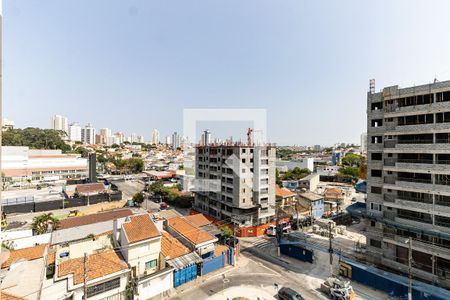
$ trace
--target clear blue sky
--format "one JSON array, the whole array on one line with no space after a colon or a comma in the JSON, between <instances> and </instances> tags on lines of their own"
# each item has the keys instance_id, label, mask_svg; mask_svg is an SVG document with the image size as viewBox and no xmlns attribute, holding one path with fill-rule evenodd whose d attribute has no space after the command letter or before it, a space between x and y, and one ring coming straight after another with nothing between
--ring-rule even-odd
<instances>
[{"instance_id":1,"label":"clear blue sky","mask_svg":"<svg viewBox=\"0 0 450 300\"><path fill-rule=\"evenodd\" d=\"M90 122L97 128L105 127L144 135L148 139L153 128L158 128L163 136L175 130L182 131L182 108L266 108L268 113L268 138L279 144L330 144L340 141L358 143L360 134L366 127L366 94L370 77L376 79L376 89L391 85L407 86L432 82L435 76L441 80L450 79L450 1L286 1L241 0L231 1L192 1L40 0L3 0L3 40L4 78L3 116L13 120L20 127L32 126L47 127L51 114L67 115L69 121Z\"/></svg>"}]
</instances>

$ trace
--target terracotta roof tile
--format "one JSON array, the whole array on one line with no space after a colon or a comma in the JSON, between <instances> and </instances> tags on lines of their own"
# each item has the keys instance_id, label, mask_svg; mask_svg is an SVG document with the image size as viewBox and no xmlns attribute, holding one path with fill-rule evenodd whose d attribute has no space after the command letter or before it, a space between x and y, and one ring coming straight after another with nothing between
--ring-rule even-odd
<instances>
[{"instance_id":1,"label":"terracotta roof tile","mask_svg":"<svg viewBox=\"0 0 450 300\"><path fill-rule=\"evenodd\" d=\"M179 241L167 232L163 231L162 234L161 247L161 251L164 257L168 259L173 259L182 256L191 252L190 250Z\"/></svg>"},{"instance_id":2,"label":"terracotta roof tile","mask_svg":"<svg viewBox=\"0 0 450 300\"><path fill-rule=\"evenodd\" d=\"M151 219L149 214L141 214L143 215L132 216L129 222L127 222L122 225L126 234L127 238L130 243L138 242L144 240L160 236L161 235L159 231Z\"/></svg>"},{"instance_id":3,"label":"terracotta roof tile","mask_svg":"<svg viewBox=\"0 0 450 300\"><path fill-rule=\"evenodd\" d=\"M212 224L213 222L208 219L202 214L200 213L201 214L196 214L187 216L184 218L194 225L198 227L200 227Z\"/></svg>"},{"instance_id":4,"label":"terracotta roof tile","mask_svg":"<svg viewBox=\"0 0 450 300\"><path fill-rule=\"evenodd\" d=\"M224 252L230 249L228 247L224 245L216 244L214 248L214 254L216 257L221 255Z\"/></svg>"},{"instance_id":5,"label":"terracotta roof tile","mask_svg":"<svg viewBox=\"0 0 450 300\"><path fill-rule=\"evenodd\" d=\"M55 263L55 255L56 253L54 252L52 252L48 254L47 259L47 265L50 265Z\"/></svg>"},{"instance_id":6,"label":"terracotta roof tile","mask_svg":"<svg viewBox=\"0 0 450 300\"><path fill-rule=\"evenodd\" d=\"M280 197L284 198L287 197L292 197L296 195L296 194L292 192L288 189L279 187L277 184L275 187L275 193L276 197Z\"/></svg>"},{"instance_id":7,"label":"terracotta roof tile","mask_svg":"<svg viewBox=\"0 0 450 300\"><path fill-rule=\"evenodd\" d=\"M129 216L133 214L131 210L127 209L122 209L120 210L110 211L106 212L102 212L85 216L75 217L68 218L60 221L58 229L63 229L86 225L102 222L108 221Z\"/></svg>"},{"instance_id":8,"label":"terracotta roof tile","mask_svg":"<svg viewBox=\"0 0 450 300\"><path fill-rule=\"evenodd\" d=\"M105 187L103 183L90 183L86 184L79 184L76 186L76 190L79 194L98 193L103 192L105 189Z\"/></svg>"},{"instance_id":9,"label":"terracotta roof tile","mask_svg":"<svg viewBox=\"0 0 450 300\"><path fill-rule=\"evenodd\" d=\"M15 250L11 250L8 258L1 266L2 269L7 268L13 263L20 260L32 260L36 259L41 258L44 256L44 251L47 246L47 244L42 244L44 245L40 245L21 249Z\"/></svg>"},{"instance_id":10,"label":"terracotta roof tile","mask_svg":"<svg viewBox=\"0 0 450 300\"><path fill-rule=\"evenodd\" d=\"M117 252L112 250L90 255L87 257L87 279L88 281L108 275L124 270L128 269L128 265ZM60 263L57 268L57 277L63 277L72 274L73 276L74 286L84 282L84 257L72 259Z\"/></svg>"},{"instance_id":11,"label":"terracotta roof tile","mask_svg":"<svg viewBox=\"0 0 450 300\"><path fill-rule=\"evenodd\" d=\"M26 298L19 297L11 294L7 292L1 291L0 294L0 299L3 300L22 300Z\"/></svg>"},{"instance_id":12,"label":"terracotta roof tile","mask_svg":"<svg viewBox=\"0 0 450 300\"><path fill-rule=\"evenodd\" d=\"M200 244L204 242L211 241L215 240L215 237L203 230L195 226L182 217L175 217L177 218L172 218L168 220L168 225L195 245Z\"/></svg>"}]
</instances>

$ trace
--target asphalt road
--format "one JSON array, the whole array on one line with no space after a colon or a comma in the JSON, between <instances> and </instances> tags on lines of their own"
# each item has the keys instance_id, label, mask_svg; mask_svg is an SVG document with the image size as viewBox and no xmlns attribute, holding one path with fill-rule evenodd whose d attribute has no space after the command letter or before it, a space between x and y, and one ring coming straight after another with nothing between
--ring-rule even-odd
<instances>
[{"instance_id":1,"label":"asphalt road","mask_svg":"<svg viewBox=\"0 0 450 300\"><path fill-rule=\"evenodd\" d=\"M189 289L170 299L181 299L185 300L192 299L200 300L221 292L224 288L226 289L233 286L237 287L242 286L255 286L275 296L277 292L274 285L275 283L280 286L287 286L292 288L299 292L305 299L328 299L316 291L311 290L304 286L304 281L299 277L292 273L283 266L257 257L250 253L242 253L237 266L225 275L228 281L225 285L222 276L217 276L208 280L204 283L194 288Z\"/></svg>"}]
</instances>

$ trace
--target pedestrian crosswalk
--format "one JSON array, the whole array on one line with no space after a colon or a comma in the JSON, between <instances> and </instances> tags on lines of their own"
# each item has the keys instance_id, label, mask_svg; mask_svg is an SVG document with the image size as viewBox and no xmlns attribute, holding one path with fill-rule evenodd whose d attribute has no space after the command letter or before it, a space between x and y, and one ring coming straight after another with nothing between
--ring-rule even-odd
<instances>
[{"instance_id":1,"label":"pedestrian crosswalk","mask_svg":"<svg viewBox=\"0 0 450 300\"><path fill-rule=\"evenodd\" d=\"M273 247L274 244L270 241L265 240L263 241L256 241L252 243L252 248L255 248L259 250L263 250L267 249L271 247Z\"/></svg>"}]
</instances>

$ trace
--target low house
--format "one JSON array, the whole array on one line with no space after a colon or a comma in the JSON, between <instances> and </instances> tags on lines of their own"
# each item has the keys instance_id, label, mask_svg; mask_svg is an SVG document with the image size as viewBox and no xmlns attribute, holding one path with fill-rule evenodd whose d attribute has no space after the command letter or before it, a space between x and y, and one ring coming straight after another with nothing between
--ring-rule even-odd
<instances>
[{"instance_id":1,"label":"low house","mask_svg":"<svg viewBox=\"0 0 450 300\"><path fill-rule=\"evenodd\" d=\"M305 189L308 191L312 191L312 192L316 191L318 185L320 181L320 175L316 173L313 173L303 178L298 181L298 188L301 189Z\"/></svg>"},{"instance_id":2,"label":"low house","mask_svg":"<svg viewBox=\"0 0 450 300\"><path fill-rule=\"evenodd\" d=\"M298 198L299 196L299 203L310 211L310 215L314 218L316 219L321 218L324 213L324 201L323 196L320 195L309 191L299 193Z\"/></svg>"},{"instance_id":3,"label":"low house","mask_svg":"<svg viewBox=\"0 0 450 300\"><path fill-rule=\"evenodd\" d=\"M202 258L206 258L214 255L214 244L219 240L209 233L202 229L194 225L183 217L175 217L177 218L172 218L167 221L167 231L172 235L183 243L187 247L193 251L197 252Z\"/></svg>"},{"instance_id":4,"label":"low house","mask_svg":"<svg viewBox=\"0 0 450 300\"><path fill-rule=\"evenodd\" d=\"M79 300L83 299L84 293L84 285L87 284L87 298L92 299L104 299L108 297L117 297L114 299L120 299L125 298L129 273L130 271L127 264L123 259L120 253L113 250L109 250L98 253L95 253L77 258L68 259L56 264L55 282L66 281L67 291L71 293L71 299L75 300Z\"/></svg>"},{"instance_id":5,"label":"low house","mask_svg":"<svg viewBox=\"0 0 450 300\"><path fill-rule=\"evenodd\" d=\"M277 185L275 187L275 193L277 206L283 208L287 206L293 206L295 202L295 198L296 194L285 188L282 188Z\"/></svg>"},{"instance_id":6,"label":"low house","mask_svg":"<svg viewBox=\"0 0 450 300\"><path fill-rule=\"evenodd\" d=\"M202 260L200 256L195 252L193 252L170 234L163 230L162 235L161 252L168 265L174 268L173 281L173 287L177 287L185 283L193 280L197 277L200 272L200 267Z\"/></svg>"},{"instance_id":7,"label":"low house","mask_svg":"<svg viewBox=\"0 0 450 300\"><path fill-rule=\"evenodd\" d=\"M325 201L332 201L338 204L339 204L343 201L345 196L345 192L342 189L338 188L327 188L324 193L324 197Z\"/></svg>"},{"instance_id":8,"label":"low house","mask_svg":"<svg viewBox=\"0 0 450 300\"><path fill-rule=\"evenodd\" d=\"M147 299L161 294L173 287L173 267L166 268L164 256L161 253L161 239L162 235L153 222L149 214L145 213L140 215L131 216L121 227L120 242L122 252L125 259L131 268L133 278L137 278L137 291L141 299Z\"/></svg>"},{"instance_id":9,"label":"low house","mask_svg":"<svg viewBox=\"0 0 450 300\"><path fill-rule=\"evenodd\" d=\"M0 299L8 299L6 296L18 299L31 299L29 300L39 299L39 293L43 280L42 271L45 270L45 257L48 250L48 245L37 245L39 246L29 247L17 250L11 250L8 257L1 265L0 277L2 278L0 286L2 293ZM2 250L2 258L6 253L6 251Z\"/></svg>"}]
</instances>

